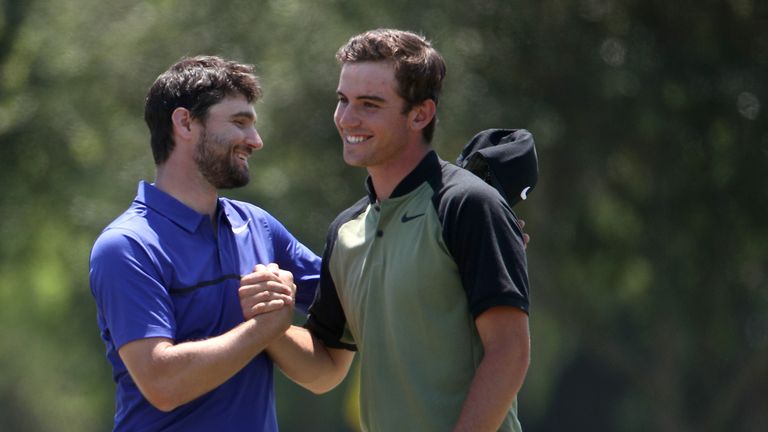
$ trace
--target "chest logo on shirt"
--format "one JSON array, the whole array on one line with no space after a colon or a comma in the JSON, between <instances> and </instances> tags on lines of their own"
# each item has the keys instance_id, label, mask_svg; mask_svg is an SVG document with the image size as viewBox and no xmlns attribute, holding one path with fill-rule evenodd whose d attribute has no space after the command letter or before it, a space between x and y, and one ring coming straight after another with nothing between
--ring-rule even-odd
<instances>
[{"instance_id":1,"label":"chest logo on shirt","mask_svg":"<svg viewBox=\"0 0 768 432\"><path fill-rule=\"evenodd\" d=\"M250 217L242 226L236 227L232 227L232 232L237 235L242 233L246 231L248 227L248 225L251 221Z\"/></svg>"},{"instance_id":2,"label":"chest logo on shirt","mask_svg":"<svg viewBox=\"0 0 768 432\"><path fill-rule=\"evenodd\" d=\"M402 223L406 223L414 219L424 216L425 213L417 214L418 215L409 216L406 211L406 213L404 213L401 219L401 220Z\"/></svg>"}]
</instances>

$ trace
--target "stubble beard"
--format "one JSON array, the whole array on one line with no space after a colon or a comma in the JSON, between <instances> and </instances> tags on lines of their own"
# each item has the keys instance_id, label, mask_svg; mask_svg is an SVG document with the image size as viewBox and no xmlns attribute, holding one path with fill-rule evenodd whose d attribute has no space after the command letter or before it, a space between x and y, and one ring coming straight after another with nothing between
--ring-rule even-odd
<instances>
[{"instance_id":1,"label":"stubble beard","mask_svg":"<svg viewBox=\"0 0 768 432\"><path fill-rule=\"evenodd\" d=\"M236 165L231 150L232 146L229 142L216 135L210 136L205 129L199 139L196 146L195 157L195 161L200 172L209 183L218 189L231 189L246 186L251 178L247 167L243 168Z\"/></svg>"}]
</instances>

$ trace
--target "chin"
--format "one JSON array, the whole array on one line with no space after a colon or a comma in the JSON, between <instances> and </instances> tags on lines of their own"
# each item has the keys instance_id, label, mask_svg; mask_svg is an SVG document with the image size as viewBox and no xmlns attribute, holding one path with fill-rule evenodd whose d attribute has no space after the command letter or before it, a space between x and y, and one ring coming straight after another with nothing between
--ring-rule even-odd
<instances>
[{"instance_id":1,"label":"chin","mask_svg":"<svg viewBox=\"0 0 768 432\"><path fill-rule=\"evenodd\" d=\"M364 166L361 160L346 152L344 152L343 157L344 162L348 165L355 167L360 167Z\"/></svg>"},{"instance_id":2,"label":"chin","mask_svg":"<svg viewBox=\"0 0 768 432\"><path fill-rule=\"evenodd\" d=\"M355 159L351 159L345 158L345 163L350 166L355 167L364 168L368 166L365 162L365 161Z\"/></svg>"}]
</instances>

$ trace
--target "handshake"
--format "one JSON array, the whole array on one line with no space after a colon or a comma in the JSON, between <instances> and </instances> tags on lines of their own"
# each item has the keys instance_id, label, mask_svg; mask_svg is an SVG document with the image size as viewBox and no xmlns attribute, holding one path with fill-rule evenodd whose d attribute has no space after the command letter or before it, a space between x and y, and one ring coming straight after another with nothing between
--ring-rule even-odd
<instances>
[{"instance_id":1,"label":"handshake","mask_svg":"<svg viewBox=\"0 0 768 432\"><path fill-rule=\"evenodd\" d=\"M271 263L267 265L257 264L254 268L253 272L241 277L240 287L238 291L242 312L245 320L256 318L261 319L277 319L284 327L283 331L289 327L292 321L295 302L296 286L291 272L279 268L277 264Z\"/></svg>"}]
</instances>

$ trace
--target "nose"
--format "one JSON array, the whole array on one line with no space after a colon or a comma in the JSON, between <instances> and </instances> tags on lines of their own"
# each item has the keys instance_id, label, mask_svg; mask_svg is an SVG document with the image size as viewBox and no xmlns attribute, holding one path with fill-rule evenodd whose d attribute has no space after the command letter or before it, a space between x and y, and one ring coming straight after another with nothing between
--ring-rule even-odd
<instances>
[{"instance_id":1,"label":"nose","mask_svg":"<svg viewBox=\"0 0 768 432\"><path fill-rule=\"evenodd\" d=\"M245 144L250 148L254 150L258 150L262 148L264 144L258 132L255 127L251 127L246 134Z\"/></svg>"},{"instance_id":2,"label":"nose","mask_svg":"<svg viewBox=\"0 0 768 432\"><path fill-rule=\"evenodd\" d=\"M350 128L359 125L359 118L354 111L354 109L348 104L343 104L339 103L337 105L334 117L336 123L339 128Z\"/></svg>"}]
</instances>

